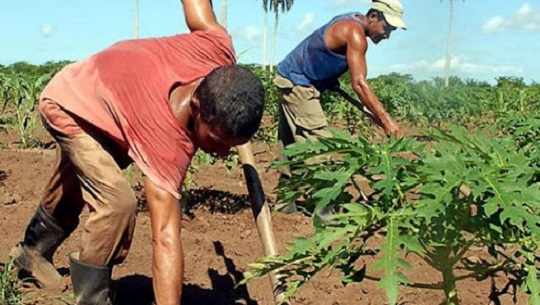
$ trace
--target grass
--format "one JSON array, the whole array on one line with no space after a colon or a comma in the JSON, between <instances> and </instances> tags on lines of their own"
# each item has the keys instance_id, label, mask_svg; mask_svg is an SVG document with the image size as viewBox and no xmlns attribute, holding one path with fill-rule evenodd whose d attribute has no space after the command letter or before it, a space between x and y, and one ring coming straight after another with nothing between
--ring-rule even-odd
<instances>
[{"instance_id":1,"label":"grass","mask_svg":"<svg viewBox=\"0 0 540 305\"><path fill-rule=\"evenodd\" d=\"M23 291L22 283L18 277L18 270L14 265L12 261L5 264L0 264L0 305L21 305L42 303L40 302L43 301L47 304L62 304L71 305L75 304L75 298L73 294L64 294L52 297L39 297L28 291Z\"/></svg>"},{"instance_id":2,"label":"grass","mask_svg":"<svg viewBox=\"0 0 540 305\"><path fill-rule=\"evenodd\" d=\"M12 260L3 266L4 267L0 266L0 304L11 305L23 305L23 292L18 280L17 275L17 270L14 266Z\"/></svg>"},{"instance_id":3,"label":"grass","mask_svg":"<svg viewBox=\"0 0 540 305\"><path fill-rule=\"evenodd\" d=\"M68 305L72 305L76 303L76 299L74 294L70 293L72 294L66 294L62 295L58 298L63 304ZM119 299L117 295L114 291L110 291L109 294L109 299L107 305L113 305L118 303L117 299Z\"/></svg>"}]
</instances>

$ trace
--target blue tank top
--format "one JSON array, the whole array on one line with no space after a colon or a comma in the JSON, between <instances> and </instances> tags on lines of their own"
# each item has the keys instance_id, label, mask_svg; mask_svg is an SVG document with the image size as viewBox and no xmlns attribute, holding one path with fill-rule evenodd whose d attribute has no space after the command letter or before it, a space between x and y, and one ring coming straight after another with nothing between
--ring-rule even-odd
<instances>
[{"instance_id":1,"label":"blue tank top","mask_svg":"<svg viewBox=\"0 0 540 305\"><path fill-rule=\"evenodd\" d=\"M345 55L336 53L328 49L325 42L325 36L327 31L330 26L337 22L345 20L352 20L357 21L362 25L364 24L355 16L361 14L352 12L334 17L330 22L315 31L305 39L290 53L286 57L277 67L278 74L288 79L295 85L310 86L314 86L320 90L324 90L329 84L333 83L343 74L348 70L348 64Z\"/></svg>"}]
</instances>

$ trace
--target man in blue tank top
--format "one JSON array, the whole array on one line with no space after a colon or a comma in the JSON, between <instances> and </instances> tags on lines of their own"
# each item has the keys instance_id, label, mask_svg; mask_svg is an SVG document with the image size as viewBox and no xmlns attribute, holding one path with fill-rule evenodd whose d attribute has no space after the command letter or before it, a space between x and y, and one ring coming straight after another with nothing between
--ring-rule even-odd
<instances>
[{"instance_id":1,"label":"man in blue tank top","mask_svg":"<svg viewBox=\"0 0 540 305\"><path fill-rule=\"evenodd\" d=\"M402 131L399 126L388 114L368 83L367 78L366 52L368 46L367 37L375 44L390 37L391 32L399 28L406 29L403 20L403 5L397 0L373 0L372 6L365 16L355 12L336 16L328 23L315 31L298 45L278 66L274 82L282 96L278 129L278 133L281 149L293 143L301 143L307 140L314 141L321 137L327 137L331 135L327 129L327 121L319 100L322 91L339 86L338 78L348 70L350 71L352 88L369 112L376 123L384 130L387 135L402 136ZM280 179L287 179L290 175L290 168L282 168ZM282 210L292 212L297 209L294 205L290 204Z\"/></svg>"}]
</instances>

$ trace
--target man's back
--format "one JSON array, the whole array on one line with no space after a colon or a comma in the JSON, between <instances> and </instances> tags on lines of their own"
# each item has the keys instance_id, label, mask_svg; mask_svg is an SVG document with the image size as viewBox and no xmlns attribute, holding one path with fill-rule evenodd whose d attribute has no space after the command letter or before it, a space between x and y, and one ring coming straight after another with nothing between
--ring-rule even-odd
<instances>
[{"instance_id":1,"label":"man's back","mask_svg":"<svg viewBox=\"0 0 540 305\"><path fill-rule=\"evenodd\" d=\"M352 12L334 17L331 21L315 31L298 45L278 66L278 73L283 77L288 79L296 85L307 86L314 86L320 89L323 89L330 84L335 82L340 76L348 70L348 64L345 54L339 54L329 49L326 43L326 35L329 28L336 23L341 21L350 20L363 24L358 17L361 14Z\"/></svg>"},{"instance_id":2,"label":"man's back","mask_svg":"<svg viewBox=\"0 0 540 305\"><path fill-rule=\"evenodd\" d=\"M168 37L125 41L119 42L87 59L68 66L54 77L42 93L42 98L53 100L65 109L88 122L113 138L128 150L130 156L147 176L153 177L155 181L162 182L162 187L175 194L185 171L180 165L187 165L194 149L186 131L179 124L169 104L169 94L175 85L186 84L205 76L217 67L235 63L234 49L229 35L222 28L206 32L202 31Z\"/></svg>"}]
</instances>

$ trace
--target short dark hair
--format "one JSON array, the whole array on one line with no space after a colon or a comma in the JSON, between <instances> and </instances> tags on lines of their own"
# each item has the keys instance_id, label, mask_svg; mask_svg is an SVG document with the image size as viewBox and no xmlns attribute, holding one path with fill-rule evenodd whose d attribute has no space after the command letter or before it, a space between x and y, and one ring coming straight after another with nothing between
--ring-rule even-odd
<instances>
[{"instance_id":1,"label":"short dark hair","mask_svg":"<svg viewBox=\"0 0 540 305\"><path fill-rule=\"evenodd\" d=\"M384 14L380 11L376 9L371 8L371 10L370 8L366 15L367 16L371 15L373 13L377 13L378 21L385 20Z\"/></svg>"},{"instance_id":2,"label":"short dark hair","mask_svg":"<svg viewBox=\"0 0 540 305\"><path fill-rule=\"evenodd\" d=\"M251 138L255 133L259 127L263 114L265 99L265 91L261 81L258 77L246 68L236 65L230 65L217 68L205 77L195 92L195 96L199 99L201 120L212 128L216 128L227 136L233 138Z\"/></svg>"}]
</instances>

